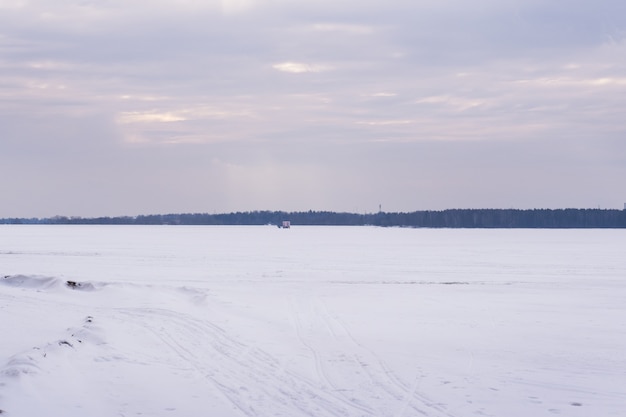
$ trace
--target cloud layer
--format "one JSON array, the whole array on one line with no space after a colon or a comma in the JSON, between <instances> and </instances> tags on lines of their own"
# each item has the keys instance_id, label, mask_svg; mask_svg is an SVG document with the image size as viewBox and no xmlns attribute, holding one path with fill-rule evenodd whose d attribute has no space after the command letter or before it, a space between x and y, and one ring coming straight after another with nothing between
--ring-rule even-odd
<instances>
[{"instance_id":1,"label":"cloud layer","mask_svg":"<svg viewBox=\"0 0 626 417\"><path fill-rule=\"evenodd\" d=\"M626 123L626 8L621 1L479 1L349 1L168 0L48 1L0 0L0 171L5 179L1 189L5 199L0 216L111 215L175 212L213 212L261 209L375 211L380 203L386 211L469 207L621 207L626 198Z\"/></svg>"}]
</instances>

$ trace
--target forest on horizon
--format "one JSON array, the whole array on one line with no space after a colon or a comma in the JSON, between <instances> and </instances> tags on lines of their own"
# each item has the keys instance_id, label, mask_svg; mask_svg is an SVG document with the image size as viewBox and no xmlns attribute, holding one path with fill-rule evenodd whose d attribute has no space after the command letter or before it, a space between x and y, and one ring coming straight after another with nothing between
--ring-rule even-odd
<instances>
[{"instance_id":1,"label":"forest on horizon","mask_svg":"<svg viewBox=\"0 0 626 417\"><path fill-rule=\"evenodd\" d=\"M448 228L626 228L626 210L602 209L450 209L441 211L381 212L366 214L326 211L304 211L296 212L274 211L252 211L217 214L199 213L140 215L136 216L96 217L91 218L58 216L47 218L8 218L0 219L0 224L62 224L107 225L281 225L283 221L289 221L292 226L307 225L353 226L412 227Z\"/></svg>"}]
</instances>

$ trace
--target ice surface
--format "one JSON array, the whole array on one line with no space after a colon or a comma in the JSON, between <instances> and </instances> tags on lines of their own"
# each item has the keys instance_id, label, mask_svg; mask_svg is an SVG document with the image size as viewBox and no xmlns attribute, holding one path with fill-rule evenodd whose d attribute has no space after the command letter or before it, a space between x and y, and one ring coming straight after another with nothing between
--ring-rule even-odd
<instances>
[{"instance_id":1,"label":"ice surface","mask_svg":"<svg viewBox=\"0 0 626 417\"><path fill-rule=\"evenodd\" d=\"M256 227L44 226L0 226L0 408L3 416L290 416L405 416L623 416L626 400L626 235L622 230L487 230L350 227Z\"/></svg>"}]
</instances>

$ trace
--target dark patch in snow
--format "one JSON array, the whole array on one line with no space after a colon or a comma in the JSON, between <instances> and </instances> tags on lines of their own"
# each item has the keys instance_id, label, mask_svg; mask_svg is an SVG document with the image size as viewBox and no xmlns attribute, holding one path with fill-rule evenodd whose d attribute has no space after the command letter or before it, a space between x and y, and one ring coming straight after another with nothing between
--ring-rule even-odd
<instances>
[{"instance_id":1,"label":"dark patch in snow","mask_svg":"<svg viewBox=\"0 0 626 417\"><path fill-rule=\"evenodd\" d=\"M76 290L84 290L89 291L94 290L97 288L91 283L87 283L75 281L68 280L67 282L66 280L66 286L71 289Z\"/></svg>"},{"instance_id":2,"label":"dark patch in snow","mask_svg":"<svg viewBox=\"0 0 626 417\"><path fill-rule=\"evenodd\" d=\"M58 342L59 346L68 345L66 346L73 347L73 345L69 342L65 340L62 340Z\"/></svg>"},{"instance_id":3,"label":"dark patch in snow","mask_svg":"<svg viewBox=\"0 0 626 417\"><path fill-rule=\"evenodd\" d=\"M582 403L578 402L571 402L570 405L573 406L579 407L583 405Z\"/></svg>"}]
</instances>

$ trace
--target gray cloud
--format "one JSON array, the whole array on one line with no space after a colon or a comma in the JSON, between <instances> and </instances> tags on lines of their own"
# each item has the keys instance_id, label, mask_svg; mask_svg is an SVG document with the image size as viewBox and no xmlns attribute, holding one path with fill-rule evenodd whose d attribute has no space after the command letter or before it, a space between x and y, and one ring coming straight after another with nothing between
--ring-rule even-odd
<instances>
[{"instance_id":1,"label":"gray cloud","mask_svg":"<svg viewBox=\"0 0 626 417\"><path fill-rule=\"evenodd\" d=\"M239 0L208 1L61 1L52 3L43 1L5 1L0 4L0 172L6 179L1 191L9 202L0 212L0 216L113 215L161 212L284 209L376 210L379 204L390 211L456 207L621 207L626 191L619 179L625 176L624 124L626 79L625 7L621 1L575 2L512 1L452 2L419 1L303 2Z\"/></svg>"}]
</instances>

